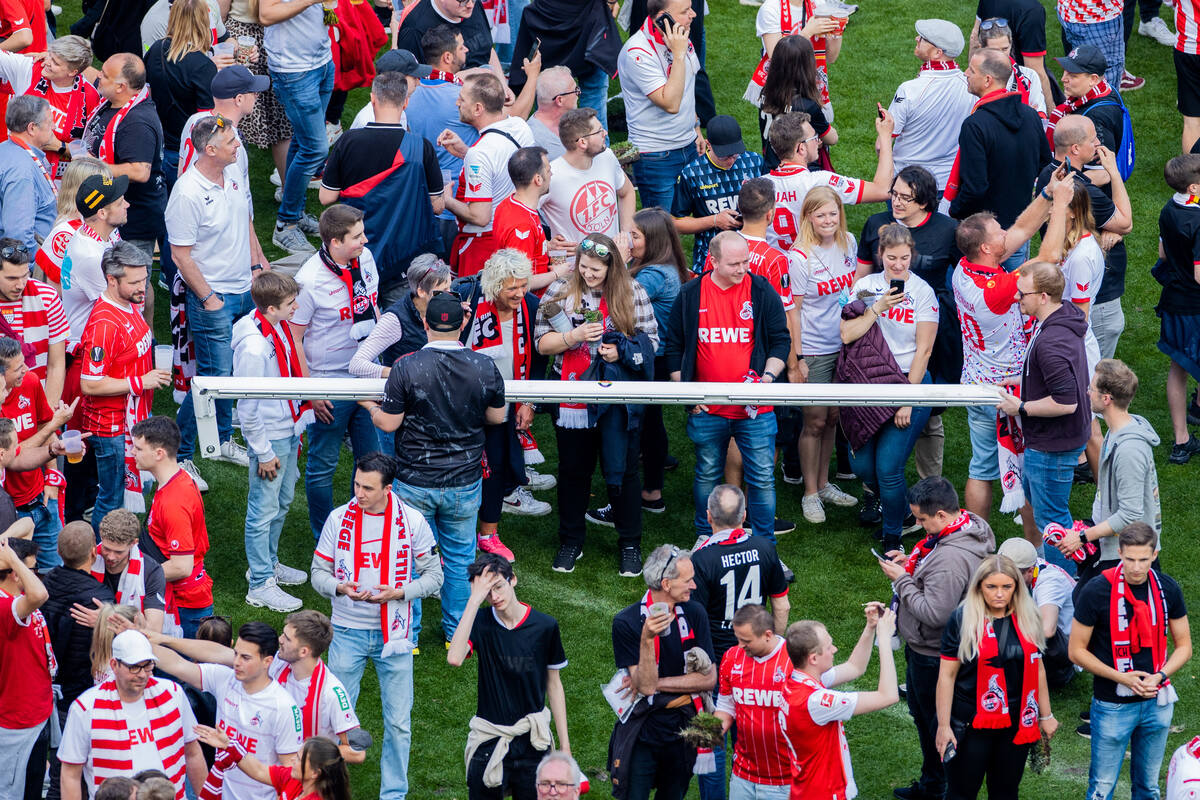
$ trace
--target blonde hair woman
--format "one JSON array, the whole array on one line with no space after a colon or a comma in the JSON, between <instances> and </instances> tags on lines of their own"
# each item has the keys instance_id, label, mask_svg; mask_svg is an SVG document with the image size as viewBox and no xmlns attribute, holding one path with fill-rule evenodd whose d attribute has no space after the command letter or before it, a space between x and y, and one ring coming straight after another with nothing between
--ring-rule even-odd
<instances>
[{"instance_id":1,"label":"blonde hair woman","mask_svg":"<svg viewBox=\"0 0 1200 800\"><path fill-rule=\"evenodd\" d=\"M936 747L945 760L949 748L954 749L946 763L947 798L975 798L986 779L989 799L1016 800L1030 745L1042 737L1052 737L1059 726L1051 711L1047 678L1041 655L1045 645L1040 615L1017 567L1007 556L994 555L986 557L975 571L961 605L953 612L944 629L936 697L937 720Z\"/></svg>"},{"instance_id":2,"label":"blonde hair woman","mask_svg":"<svg viewBox=\"0 0 1200 800\"><path fill-rule=\"evenodd\" d=\"M93 679L98 685L111 677L111 670L109 662L112 657L112 641L115 635L109 623L114 614L120 616L132 623L136 621L137 609L128 605L115 605L106 603L99 610L93 630L93 638L89 654Z\"/></svg>"},{"instance_id":3,"label":"blonde hair woman","mask_svg":"<svg viewBox=\"0 0 1200 800\"><path fill-rule=\"evenodd\" d=\"M55 224L45 239L35 259L36 267L35 276L58 289L61 281L61 269L67 246L75 231L83 224L76 205L76 195L82 182L92 175L112 176L108 165L91 156L77 156L68 164L62 176L57 197L57 215Z\"/></svg>"}]
</instances>

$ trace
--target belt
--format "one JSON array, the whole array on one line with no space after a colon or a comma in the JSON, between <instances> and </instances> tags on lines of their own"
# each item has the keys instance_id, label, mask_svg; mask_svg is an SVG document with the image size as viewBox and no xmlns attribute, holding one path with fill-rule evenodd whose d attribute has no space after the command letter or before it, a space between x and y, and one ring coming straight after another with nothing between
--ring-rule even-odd
<instances>
[{"instance_id":1,"label":"belt","mask_svg":"<svg viewBox=\"0 0 1200 800\"><path fill-rule=\"evenodd\" d=\"M22 505L15 506L16 511L26 513L31 512L36 508L44 505L41 499L39 498Z\"/></svg>"}]
</instances>

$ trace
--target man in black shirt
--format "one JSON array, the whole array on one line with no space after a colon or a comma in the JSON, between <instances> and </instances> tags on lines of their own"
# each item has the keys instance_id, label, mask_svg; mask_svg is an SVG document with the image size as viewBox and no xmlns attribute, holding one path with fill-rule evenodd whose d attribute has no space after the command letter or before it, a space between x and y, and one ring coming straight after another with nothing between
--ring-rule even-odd
<instances>
[{"instance_id":1,"label":"man in black shirt","mask_svg":"<svg viewBox=\"0 0 1200 800\"><path fill-rule=\"evenodd\" d=\"M393 41L393 49L404 49L418 56L423 64L432 63L423 52L421 40L424 33L435 26L449 24L459 31L468 50L465 68L491 66L497 75L503 74L499 58L494 48L490 27L481 1L462 3L457 0L419 0L417 6L405 15Z\"/></svg>"},{"instance_id":2,"label":"man in black shirt","mask_svg":"<svg viewBox=\"0 0 1200 800\"><path fill-rule=\"evenodd\" d=\"M686 795L697 751L678 735L696 713L696 695L711 691L716 686L717 674L706 609L690 598L695 586L691 553L669 544L656 548L644 562L642 574L649 591L637 602L617 613L612 622L612 638L616 669L628 671L628 690L635 703L624 720L616 723L609 745L609 770L612 776L614 798L618 800L646 800L653 789L657 800L680 800ZM709 665L688 672L686 652L697 649L708 657Z\"/></svg>"},{"instance_id":3,"label":"man in black shirt","mask_svg":"<svg viewBox=\"0 0 1200 800\"><path fill-rule=\"evenodd\" d=\"M447 637L453 636L470 594L467 571L475 556L477 512L482 498L482 457L485 437L484 424L503 424L507 412L504 381L493 359L464 347L458 339L465 320L460 298L448 292L436 292L427 304L424 321L429 344L398 361L387 378L382 405L363 400L377 429L394 433L397 458L397 495L422 513L431 526L442 555L445 578L441 592L443 629Z\"/></svg>"},{"instance_id":4,"label":"man in black shirt","mask_svg":"<svg viewBox=\"0 0 1200 800\"><path fill-rule=\"evenodd\" d=\"M1121 563L1091 580L1082 591L1075 606L1069 646L1071 661L1094 675L1090 725L1092 754L1087 797L1111 797L1127 747L1133 741L1130 774L1133 796L1150 797L1158 795L1158 778L1177 694L1169 679L1189 661L1192 651L1184 597L1175 579L1151 569L1158 552L1157 534L1150 526L1140 522L1127 525L1118 536ZM1175 645L1168 657L1168 635Z\"/></svg>"},{"instance_id":5,"label":"man in black shirt","mask_svg":"<svg viewBox=\"0 0 1200 800\"><path fill-rule=\"evenodd\" d=\"M446 657L451 666L461 666L471 653L478 656L477 710L469 725L467 760L467 781L470 800L499 800L508 792L516 800L536 799L536 770L543 757L553 749L549 722L553 719L561 751L570 752L564 691L559 672L567 663L557 620L519 601L514 593L517 581L510 562L498 554L484 553L467 568L472 591ZM513 736L498 729L515 726L528 731ZM491 606L490 612L478 613L485 600Z\"/></svg>"}]
</instances>

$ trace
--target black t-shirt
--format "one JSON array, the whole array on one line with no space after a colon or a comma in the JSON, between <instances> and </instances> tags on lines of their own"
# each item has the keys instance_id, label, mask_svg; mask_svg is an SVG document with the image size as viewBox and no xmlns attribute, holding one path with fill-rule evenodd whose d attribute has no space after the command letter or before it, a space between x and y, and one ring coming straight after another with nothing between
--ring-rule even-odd
<instances>
[{"instance_id":1,"label":"black t-shirt","mask_svg":"<svg viewBox=\"0 0 1200 800\"><path fill-rule=\"evenodd\" d=\"M911 266L912 271L930 284L943 304L948 296L952 305L952 294L948 287L948 274L962 257L955 240L957 221L941 213L932 212L923 223L907 229L913 237L916 254ZM858 244L858 262L871 264L874 272L883 271L877 252L879 237L878 232L881 227L896 221L890 212L886 211L871 215L864 225Z\"/></svg>"},{"instance_id":2,"label":"black t-shirt","mask_svg":"<svg viewBox=\"0 0 1200 800\"><path fill-rule=\"evenodd\" d=\"M1160 238L1165 255L1163 260L1154 269L1153 273L1164 289L1157 310L1174 314L1195 315L1200 307L1200 285L1194 280L1194 264L1200 261L1200 206L1182 206L1171 198L1160 212L1159 223Z\"/></svg>"},{"instance_id":3,"label":"black t-shirt","mask_svg":"<svg viewBox=\"0 0 1200 800\"><path fill-rule=\"evenodd\" d=\"M788 587L774 544L762 536L744 535L738 541L727 543L711 543L694 552L692 556L696 587L690 599L706 608L709 617L713 646L719 663L725 652L738 644L732 629L732 619L737 610L747 604L766 605L766 599L786 595Z\"/></svg>"},{"instance_id":4,"label":"black t-shirt","mask_svg":"<svg viewBox=\"0 0 1200 800\"><path fill-rule=\"evenodd\" d=\"M810 122L817 136L824 136L831 127L819 103L803 95L796 95L793 99L789 111L807 113L810 118ZM769 141L769 127L775 116L760 110L759 119L760 134L764 161L768 170L774 169L779 166L780 160ZM819 162L812 162L810 168L819 168Z\"/></svg>"},{"instance_id":5,"label":"black t-shirt","mask_svg":"<svg viewBox=\"0 0 1200 800\"><path fill-rule=\"evenodd\" d=\"M552 617L527 606L525 619L511 630L499 622L493 608L480 609L472 626L470 640L472 652L478 659L478 683L477 716L499 725L512 725L526 715L537 712L546 706L547 669L563 669L567 662L557 621Z\"/></svg>"},{"instance_id":6,"label":"black t-shirt","mask_svg":"<svg viewBox=\"0 0 1200 800\"><path fill-rule=\"evenodd\" d=\"M1074 621L1093 628L1088 647L1088 651L1109 667L1114 666L1110 622L1110 608L1112 585L1104 574L1099 574L1085 585L1075 603ZM1183 595L1177 582L1169 576L1156 572L1166 604L1167 619L1179 619L1185 617L1187 612ZM1140 702L1144 698L1119 696L1116 691L1117 683L1094 675L1093 688L1095 699L1117 703ZM1132 654L1133 668L1141 671L1154 672L1151 648L1147 646ZM1140 585L1130 585L1129 589L1135 599L1141 602L1148 602L1150 583L1148 579Z\"/></svg>"},{"instance_id":7,"label":"black t-shirt","mask_svg":"<svg viewBox=\"0 0 1200 800\"><path fill-rule=\"evenodd\" d=\"M128 222L119 229L123 239L143 240L157 238L163 231L167 192L162 166L164 135L154 101L148 98L130 109L117 128L114 137L114 163L149 163L150 175L146 182L130 182L125 198L129 204ZM104 133L118 110L108 107L90 121L85 130L84 139L91 154L97 156Z\"/></svg>"},{"instance_id":8,"label":"black t-shirt","mask_svg":"<svg viewBox=\"0 0 1200 800\"><path fill-rule=\"evenodd\" d=\"M1121 297L1124 291L1127 262L1127 251L1123 238L1105 253L1105 271L1095 303L1102 303ZM1076 181L1087 188L1092 207L1093 218L1098 230L1102 228L1115 216L1115 206L1111 197L1111 186L1097 186L1088 179L1086 173L1078 170L1075 164L1071 169ZM1045 167L1039 175L1035 184L1035 193L1039 192L1047 186L1054 171L1059 167L1060 163L1055 160ZM1041 229L1044 236L1045 225Z\"/></svg>"},{"instance_id":9,"label":"black t-shirt","mask_svg":"<svg viewBox=\"0 0 1200 800\"><path fill-rule=\"evenodd\" d=\"M979 0L975 17L982 21L991 18L1006 18L1012 33L1014 52L1022 56L1045 57L1047 50L1045 9L1038 0Z\"/></svg>"},{"instance_id":10,"label":"black t-shirt","mask_svg":"<svg viewBox=\"0 0 1200 800\"><path fill-rule=\"evenodd\" d=\"M384 172L392 167L397 153L405 136L410 134L397 124L384 124L372 122L362 128L346 131L337 141L328 156L322 180L323 185L331 189L341 191ZM443 182L441 171L433 145L423 138L423 167L429 194L441 194Z\"/></svg>"},{"instance_id":11,"label":"black t-shirt","mask_svg":"<svg viewBox=\"0 0 1200 800\"><path fill-rule=\"evenodd\" d=\"M165 578L160 564L152 558L142 553L144 573L145 595L143 601L143 610L165 610ZM115 595L118 590L121 573L115 574L105 571L103 583L110 588Z\"/></svg>"},{"instance_id":12,"label":"black t-shirt","mask_svg":"<svg viewBox=\"0 0 1200 800\"><path fill-rule=\"evenodd\" d=\"M493 45L492 35L482 2L477 2L470 17L458 23L450 22L435 10L431 0L420 0L416 7L405 16L397 35L396 47L413 53L425 64L431 63L424 55L420 40L425 32L439 25L450 25L462 34L464 43L468 49L465 68L485 66L489 63Z\"/></svg>"},{"instance_id":13,"label":"black t-shirt","mask_svg":"<svg viewBox=\"0 0 1200 800\"><path fill-rule=\"evenodd\" d=\"M11 496L0 486L0 533L4 532L16 522L18 518L18 514Z\"/></svg>"},{"instance_id":14,"label":"black t-shirt","mask_svg":"<svg viewBox=\"0 0 1200 800\"><path fill-rule=\"evenodd\" d=\"M1024 655L1020 641L1013 628L1011 617L993 620L993 628L999 644L999 657L1003 671L1012 725L1017 726L1022 705L1020 700L1023 673ZM951 712L952 718L961 723L970 723L976 714L978 655L974 659L960 663L959 670L955 681ZM959 606L951 615L943 631L941 653L942 658L958 659L958 648L961 640L963 607Z\"/></svg>"},{"instance_id":15,"label":"black t-shirt","mask_svg":"<svg viewBox=\"0 0 1200 800\"><path fill-rule=\"evenodd\" d=\"M714 655L708 617L702 605L691 600L676 606L676 619L659 638L658 677L673 677L685 674L684 652L699 646L713 659L715 669L718 662ZM612 638L615 663L618 669L636 666L640 660L640 640L646 606L640 601L618 612L612 622ZM678 741L678 731L685 726L694 713L691 705L675 709L660 709L650 714L639 733L638 741L650 745L664 745Z\"/></svg>"},{"instance_id":16,"label":"black t-shirt","mask_svg":"<svg viewBox=\"0 0 1200 800\"><path fill-rule=\"evenodd\" d=\"M383 411L390 414L406 414L403 423L394 436L398 463L397 478L404 483L425 488L465 487L480 479L486 409L505 406L505 383L494 361L487 356L469 350L454 342L453 347L427 346L397 361L388 378L384 390Z\"/></svg>"},{"instance_id":17,"label":"black t-shirt","mask_svg":"<svg viewBox=\"0 0 1200 800\"><path fill-rule=\"evenodd\" d=\"M168 61L167 55L172 39L164 38L152 44L145 56L147 79L152 91L163 132L165 150L174 151L180 150L180 134L189 117L201 109L213 109L211 82L217 71L214 63L205 52L191 51L175 62Z\"/></svg>"}]
</instances>

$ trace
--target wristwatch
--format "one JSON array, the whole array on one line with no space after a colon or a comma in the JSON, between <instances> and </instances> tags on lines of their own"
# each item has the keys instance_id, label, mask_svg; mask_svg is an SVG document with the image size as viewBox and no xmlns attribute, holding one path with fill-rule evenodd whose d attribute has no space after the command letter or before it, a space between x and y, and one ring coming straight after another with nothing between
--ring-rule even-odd
<instances>
[{"instance_id":1,"label":"wristwatch","mask_svg":"<svg viewBox=\"0 0 1200 800\"><path fill-rule=\"evenodd\" d=\"M1026 407L1026 403L1022 400L1019 405L1018 412L1018 416L1027 416Z\"/></svg>"}]
</instances>

